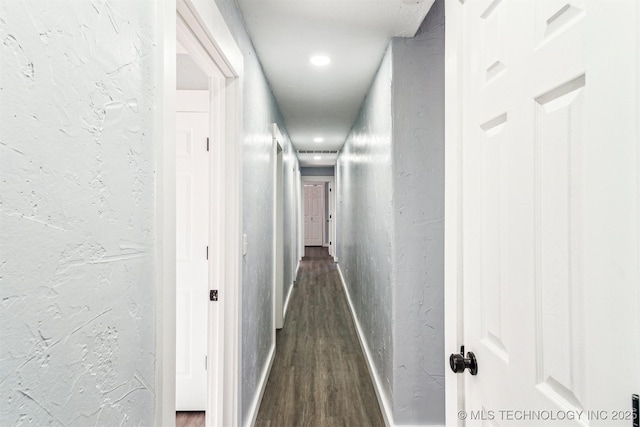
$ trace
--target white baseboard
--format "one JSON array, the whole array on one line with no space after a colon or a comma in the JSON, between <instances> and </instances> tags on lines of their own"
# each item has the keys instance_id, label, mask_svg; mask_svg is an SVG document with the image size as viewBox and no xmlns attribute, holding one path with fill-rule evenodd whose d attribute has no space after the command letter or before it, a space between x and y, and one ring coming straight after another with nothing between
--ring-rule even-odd
<instances>
[{"instance_id":1,"label":"white baseboard","mask_svg":"<svg viewBox=\"0 0 640 427\"><path fill-rule=\"evenodd\" d=\"M258 391L254 397L247 422L245 425L248 426L254 426L256 421L260 406L266 387L271 369L274 361L275 355L275 341L271 348L267 363L264 368L260 380L259 387Z\"/></svg>"},{"instance_id":2,"label":"white baseboard","mask_svg":"<svg viewBox=\"0 0 640 427\"><path fill-rule=\"evenodd\" d=\"M283 323L286 318L286 316L287 312L289 303L291 299L292 294L294 289L294 284L292 283L290 287L286 298L284 303L283 314Z\"/></svg>"},{"instance_id":3,"label":"white baseboard","mask_svg":"<svg viewBox=\"0 0 640 427\"><path fill-rule=\"evenodd\" d=\"M385 423L387 427L392 427L394 426L392 409L382 385L381 381L375 368L369 347L365 337L363 333L356 313L343 275L339 264L338 267L338 271L343 288L345 292L350 310L356 329L359 341L364 354L377 398Z\"/></svg>"},{"instance_id":4,"label":"white baseboard","mask_svg":"<svg viewBox=\"0 0 640 427\"><path fill-rule=\"evenodd\" d=\"M363 333L348 290L340 265L338 265L338 271L343 288L345 292L352 317L354 321L359 341L365 357L376 395L385 423L387 427L446 427L443 425L399 425L394 423L392 408L387 396L382 386L381 380L377 372L374 368L373 359L366 339Z\"/></svg>"}]
</instances>

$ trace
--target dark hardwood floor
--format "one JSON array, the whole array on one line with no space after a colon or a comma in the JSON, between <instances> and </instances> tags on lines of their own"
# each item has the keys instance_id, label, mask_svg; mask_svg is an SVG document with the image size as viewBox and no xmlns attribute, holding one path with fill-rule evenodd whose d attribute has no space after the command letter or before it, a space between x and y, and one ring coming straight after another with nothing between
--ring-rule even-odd
<instances>
[{"instance_id":1,"label":"dark hardwood floor","mask_svg":"<svg viewBox=\"0 0 640 427\"><path fill-rule=\"evenodd\" d=\"M176 413L176 427L205 427L205 412L194 411L184 412L180 411Z\"/></svg>"},{"instance_id":2,"label":"dark hardwood floor","mask_svg":"<svg viewBox=\"0 0 640 427\"><path fill-rule=\"evenodd\" d=\"M276 355L255 426L262 427L311 426L385 426L365 360L362 353L336 266L330 258L326 248L306 248L307 256L303 259L283 329L277 332Z\"/></svg>"}]
</instances>

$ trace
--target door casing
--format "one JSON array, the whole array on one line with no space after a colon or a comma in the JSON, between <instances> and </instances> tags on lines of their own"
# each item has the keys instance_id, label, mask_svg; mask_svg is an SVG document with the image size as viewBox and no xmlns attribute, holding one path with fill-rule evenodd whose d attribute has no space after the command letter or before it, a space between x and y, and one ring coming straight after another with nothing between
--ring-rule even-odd
<instances>
[{"instance_id":1,"label":"door casing","mask_svg":"<svg viewBox=\"0 0 640 427\"><path fill-rule=\"evenodd\" d=\"M284 205L283 192L283 147L284 141L276 123L274 123L272 128L273 138L273 144L272 151L274 195L273 206L273 231L274 229L273 254L274 312L274 320L275 328L273 332L273 339L275 343L275 329L282 329L284 321L284 295L283 271L284 267L283 246Z\"/></svg>"},{"instance_id":2,"label":"door casing","mask_svg":"<svg viewBox=\"0 0 640 427\"><path fill-rule=\"evenodd\" d=\"M458 0L446 0L445 7L446 24L445 29L445 202L445 283L444 292L445 310L444 317L445 339L444 343L445 361L448 361L449 354L463 345L463 334L464 320L462 315L463 293L462 281L460 274L462 261L460 239L462 221L458 188L461 181L461 174L459 158L461 152L462 136L461 127L464 108L462 85L463 52L462 47L463 16L462 11L463 4ZM448 427L463 426L464 422L458 418L458 411L464 410L464 379L462 375L449 375L449 367L445 365L445 420Z\"/></svg>"},{"instance_id":3,"label":"door casing","mask_svg":"<svg viewBox=\"0 0 640 427\"><path fill-rule=\"evenodd\" d=\"M209 317L217 316L219 320L210 331L219 337L221 350L216 367L209 366L208 376L217 375L220 381L208 381L207 413L216 415L206 417L206 427L221 425L238 425L241 418L239 396L241 312L240 298L242 242L241 222L242 214L242 104L243 56L214 2L194 0L171 0L156 3L158 56L156 65L158 94L155 127L158 138L157 161L156 248L156 390L155 425L175 425L175 333L175 295L176 291L175 270L176 238L175 209L176 204L175 177L175 119L177 18L179 14L198 42L198 47L191 50L201 52L201 59L209 63L209 70L218 69L222 78L212 80L212 108L220 111L219 120L210 124L215 128L217 139L212 132L212 192L211 203L219 207L212 217L210 257L210 284L218 283L220 299L215 307L210 306ZM216 383L216 389L209 388Z\"/></svg>"},{"instance_id":4,"label":"door casing","mask_svg":"<svg viewBox=\"0 0 640 427\"><path fill-rule=\"evenodd\" d=\"M331 217L329 221L329 236L330 240L329 251L335 262L338 262L335 251L336 246L336 237L335 226L336 222L335 213L335 177L331 176L301 176L301 183L299 191L299 199L303 205L304 197L304 185L312 183L328 183L331 190L329 193L329 213ZM304 233L302 229L299 235L300 237L301 256L305 256L304 247ZM302 218L300 223L302 227L304 226L303 209L302 205L300 212ZM323 226L327 224L325 218ZM330 211L332 207L334 210Z\"/></svg>"}]
</instances>

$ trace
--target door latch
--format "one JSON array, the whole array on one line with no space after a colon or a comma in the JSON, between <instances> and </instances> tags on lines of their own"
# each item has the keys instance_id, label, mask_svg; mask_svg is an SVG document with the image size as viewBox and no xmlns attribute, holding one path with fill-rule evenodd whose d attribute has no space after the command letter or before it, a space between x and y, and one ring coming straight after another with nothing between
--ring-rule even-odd
<instances>
[{"instance_id":1,"label":"door latch","mask_svg":"<svg viewBox=\"0 0 640 427\"><path fill-rule=\"evenodd\" d=\"M466 358L464 355L464 346L461 346L460 354L456 353L450 355L450 367L454 373L462 373L468 368L471 375L477 375L478 367L476 357L473 352L467 352Z\"/></svg>"}]
</instances>

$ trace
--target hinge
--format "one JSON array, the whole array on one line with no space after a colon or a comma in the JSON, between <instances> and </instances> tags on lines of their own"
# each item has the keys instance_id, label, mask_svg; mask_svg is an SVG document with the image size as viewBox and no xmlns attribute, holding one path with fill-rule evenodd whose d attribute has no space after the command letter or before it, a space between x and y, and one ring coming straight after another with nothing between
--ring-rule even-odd
<instances>
[{"instance_id":1,"label":"hinge","mask_svg":"<svg viewBox=\"0 0 640 427\"><path fill-rule=\"evenodd\" d=\"M210 290L210 301L218 301L218 290Z\"/></svg>"},{"instance_id":2,"label":"hinge","mask_svg":"<svg viewBox=\"0 0 640 427\"><path fill-rule=\"evenodd\" d=\"M209 257L209 249L207 245L206 250L206 258L208 261Z\"/></svg>"},{"instance_id":3,"label":"hinge","mask_svg":"<svg viewBox=\"0 0 640 427\"><path fill-rule=\"evenodd\" d=\"M207 151L209 151L210 141L209 142L209 137L207 137L206 145Z\"/></svg>"},{"instance_id":4,"label":"hinge","mask_svg":"<svg viewBox=\"0 0 640 427\"><path fill-rule=\"evenodd\" d=\"M206 354L205 356L205 370L207 370L208 366L208 362Z\"/></svg>"}]
</instances>

